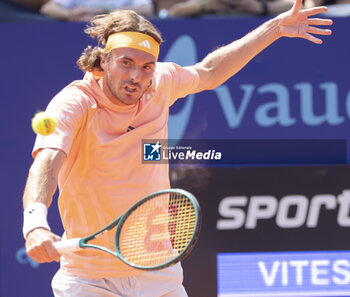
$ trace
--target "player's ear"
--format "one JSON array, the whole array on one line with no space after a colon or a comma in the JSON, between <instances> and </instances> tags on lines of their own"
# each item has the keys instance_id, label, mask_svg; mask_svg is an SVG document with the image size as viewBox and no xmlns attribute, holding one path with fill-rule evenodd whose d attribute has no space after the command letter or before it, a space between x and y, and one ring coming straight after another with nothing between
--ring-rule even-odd
<instances>
[{"instance_id":1,"label":"player's ear","mask_svg":"<svg viewBox=\"0 0 350 297\"><path fill-rule=\"evenodd\" d=\"M107 61L107 58L104 52L102 52L100 58L100 67L104 70L105 70Z\"/></svg>"}]
</instances>

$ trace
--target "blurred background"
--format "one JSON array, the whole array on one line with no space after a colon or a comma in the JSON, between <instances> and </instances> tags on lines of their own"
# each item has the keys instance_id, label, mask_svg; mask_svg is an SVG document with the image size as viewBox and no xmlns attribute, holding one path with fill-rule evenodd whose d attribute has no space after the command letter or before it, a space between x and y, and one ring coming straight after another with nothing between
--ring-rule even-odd
<instances>
[{"instance_id":1,"label":"blurred background","mask_svg":"<svg viewBox=\"0 0 350 297\"><path fill-rule=\"evenodd\" d=\"M350 242L349 238L350 216L350 149L348 145L350 122L350 41L349 37L350 15L350 1L305 0L304 6L327 5L330 11L320 17L331 17L334 21L332 37L323 37L323 45L314 45L305 40L281 39L262 52L235 76L218 88L178 100L171 108L169 122L169 137L179 144L199 146L205 150L223 151L223 160L219 163L184 164L173 160L170 165L172 186L186 189L197 197L203 210L203 224L200 239L190 256L184 260L185 286L190 296L212 297L247 296L350 296ZM290 8L294 2L289 0L192 0L186 1L152 0L23 0L11 1L1 0L0 7L1 62L3 69L0 73L1 107L3 111L0 128L3 139L1 150L1 185L3 206L1 210L1 274L0 293L2 297L52 296L50 282L59 264L37 264L25 254L22 232L22 196L29 167L32 162L31 151L35 138L30 125L34 113L45 108L51 98L70 82L82 78L83 74L75 64L85 47L94 43L83 31L89 19L96 14L108 13L116 9L132 9L149 18L162 33L165 41L161 46L160 61L172 61L184 66L198 62L210 51L241 37L275 15ZM54 232L62 233L56 199L49 211L48 220Z\"/></svg>"}]
</instances>

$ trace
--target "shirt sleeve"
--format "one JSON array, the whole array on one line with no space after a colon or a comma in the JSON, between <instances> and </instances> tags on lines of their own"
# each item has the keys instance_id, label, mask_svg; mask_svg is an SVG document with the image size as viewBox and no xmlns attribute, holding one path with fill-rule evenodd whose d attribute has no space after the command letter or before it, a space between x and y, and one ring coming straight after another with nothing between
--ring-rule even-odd
<instances>
[{"instance_id":1,"label":"shirt sleeve","mask_svg":"<svg viewBox=\"0 0 350 297\"><path fill-rule=\"evenodd\" d=\"M53 148L62 150L68 156L73 140L81 126L84 116L84 107L83 100L70 91L63 90L56 96L52 100L47 107L46 112L57 119L57 127L54 133L46 136L37 135L32 154L34 158L40 149L49 148Z\"/></svg>"},{"instance_id":2,"label":"shirt sleeve","mask_svg":"<svg viewBox=\"0 0 350 297\"><path fill-rule=\"evenodd\" d=\"M170 71L172 78L172 96L170 99L170 106L179 98L183 98L190 94L195 93L199 82L199 74L194 68L190 66L186 67L182 67L172 62L171 66Z\"/></svg>"}]
</instances>

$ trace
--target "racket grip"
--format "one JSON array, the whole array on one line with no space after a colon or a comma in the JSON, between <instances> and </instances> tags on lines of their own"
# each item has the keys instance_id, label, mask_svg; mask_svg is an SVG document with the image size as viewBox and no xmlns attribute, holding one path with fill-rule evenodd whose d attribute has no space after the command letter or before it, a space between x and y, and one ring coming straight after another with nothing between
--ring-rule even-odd
<instances>
[{"instance_id":1,"label":"racket grip","mask_svg":"<svg viewBox=\"0 0 350 297\"><path fill-rule=\"evenodd\" d=\"M80 238L74 238L72 239L65 240L59 241L54 243L54 246L59 254L65 254L73 252L79 250L80 248L79 241L80 243Z\"/></svg>"}]
</instances>

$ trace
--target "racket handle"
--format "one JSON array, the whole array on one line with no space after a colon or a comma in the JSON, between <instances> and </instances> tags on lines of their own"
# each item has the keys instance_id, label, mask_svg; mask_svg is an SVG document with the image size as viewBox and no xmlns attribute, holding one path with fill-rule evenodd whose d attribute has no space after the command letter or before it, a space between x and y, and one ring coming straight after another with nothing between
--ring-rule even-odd
<instances>
[{"instance_id":1,"label":"racket handle","mask_svg":"<svg viewBox=\"0 0 350 297\"><path fill-rule=\"evenodd\" d=\"M80 238L75 238L66 240L59 241L54 243L54 246L59 254L65 254L79 250L80 248L79 241L80 243Z\"/></svg>"}]
</instances>

